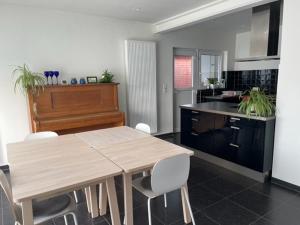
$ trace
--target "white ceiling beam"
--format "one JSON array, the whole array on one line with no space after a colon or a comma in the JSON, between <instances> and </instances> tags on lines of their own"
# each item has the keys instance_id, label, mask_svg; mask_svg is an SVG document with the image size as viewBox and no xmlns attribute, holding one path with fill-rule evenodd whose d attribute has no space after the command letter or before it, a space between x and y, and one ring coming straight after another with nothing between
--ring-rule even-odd
<instances>
[{"instance_id":1,"label":"white ceiling beam","mask_svg":"<svg viewBox=\"0 0 300 225\"><path fill-rule=\"evenodd\" d=\"M260 5L276 1L277 0L216 0L213 2L194 9L185 12L169 18L163 20L153 24L154 29L154 33L160 33L169 31L177 29L207 20L222 16L231 13L236 12L250 8Z\"/></svg>"}]
</instances>

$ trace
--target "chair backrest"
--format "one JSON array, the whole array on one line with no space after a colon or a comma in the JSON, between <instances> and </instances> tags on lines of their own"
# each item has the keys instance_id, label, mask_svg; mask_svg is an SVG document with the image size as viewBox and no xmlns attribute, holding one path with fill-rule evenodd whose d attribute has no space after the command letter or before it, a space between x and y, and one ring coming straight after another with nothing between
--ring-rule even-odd
<instances>
[{"instance_id":1,"label":"chair backrest","mask_svg":"<svg viewBox=\"0 0 300 225\"><path fill-rule=\"evenodd\" d=\"M28 135L25 137L25 141L27 141L41 139L53 137L57 137L59 135L55 132L49 131L46 131L42 132L32 133Z\"/></svg>"},{"instance_id":2,"label":"chair backrest","mask_svg":"<svg viewBox=\"0 0 300 225\"><path fill-rule=\"evenodd\" d=\"M135 128L136 129L149 134L151 133L151 129L149 125L144 123L138 123Z\"/></svg>"},{"instance_id":3,"label":"chair backrest","mask_svg":"<svg viewBox=\"0 0 300 225\"><path fill-rule=\"evenodd\" d=\"M1 169L0 171L0 186L3 190L6 197L9 203L10 208L11 208L12 213L15 220L15 222L17 222L20 224L22 224L22 215L21 208L16 205L13 200L11 188L5 175Z\"/></svg>"},{"instance_id":4,"label":"chair backrest","mask_svg":"<svg viewBox=\"0 0 300 225\"><path fill-rule=\"evenodd\" d=\"M190 165L190 156L187 154L182 154L175 156L161 160L161 161L157 162L153 168L151 178L151 185L152 191L159 195L181 188L187 181L189 175Z\"/></svg>"}]
</instances>

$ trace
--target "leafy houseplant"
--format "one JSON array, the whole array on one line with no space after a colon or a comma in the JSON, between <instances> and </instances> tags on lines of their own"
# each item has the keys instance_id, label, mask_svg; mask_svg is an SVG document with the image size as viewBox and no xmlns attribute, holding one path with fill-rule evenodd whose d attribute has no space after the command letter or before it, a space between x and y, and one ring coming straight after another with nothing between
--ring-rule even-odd
<instances>
[{"instance_id":1,"label":"leafy houseplant","mask_svg":"<svg viewBox=\"0 0 300 225\"><path fill-rule=\"evenodd\" d=\"M113 81L113 79L114 75L110 72L107 70L105 70L102 75L100 81L100 83L112 83Z\"/></svg>"},{"instance_id":2,"label":"leafy houseplant","mask_svg":"<svg viewBox=\"0 0 300 225\"><path fill-rule=\"evenodd\" d=\"M257 116L264 117L273 115L275 111L275 106L272 101L271 97L267 96L264 92L258 89L253 88L252 90L248 91L247 90L243 96L242 95L242 100L239 104L239 108L238 111L244 113L248 116L254 115Z\"/></svg>"},{"instance_id":3,"label":"leafy houseplant","mask_svg":"<svg viewBox=\"0 0 300 225\"><path fill-rule=\"evenodd\" d=\"M217 84L218 80L217 78L207 78L209 84L213 85Z\"/></svg>"},{"instance_id":4,"label":"leafy houseplant","mask_svg":"<svg viewBox=\"0 0 300 225\"><path fill-rule=\"evenodd\" d=\"M19 66L12 72L13 76L18 76L15 81L14 88L15 93L18 88L22 94L26 95L29 91L31 91L33 95L37 95L41 89L42 90L43 90L46 83L45 79L41 74L30 71L27 65L25 63L23 66Z\"/></svg>"}]
</instances>

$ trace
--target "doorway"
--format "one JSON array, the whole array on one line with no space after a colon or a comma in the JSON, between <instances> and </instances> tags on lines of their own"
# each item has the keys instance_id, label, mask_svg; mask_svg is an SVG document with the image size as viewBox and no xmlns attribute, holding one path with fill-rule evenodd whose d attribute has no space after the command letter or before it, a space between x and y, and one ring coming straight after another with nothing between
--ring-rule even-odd
<instances>
[{"instance_id":1,"label":"doorway","mask_svg":"<svg viewBox=\"0 0 300 225\"><path fill-rule=\"evenodd\" d=\"M174 48L173 55L173 85L174 89L173 92L173 119L173 128L174 132L180 132L180 105L191 104L197 104L197 91L200 89L205 89L207 85L207 78L216 78L220 82L222 71L222 52L210 51L206 50L194 49Z\"/></svg>"}]
</instances>

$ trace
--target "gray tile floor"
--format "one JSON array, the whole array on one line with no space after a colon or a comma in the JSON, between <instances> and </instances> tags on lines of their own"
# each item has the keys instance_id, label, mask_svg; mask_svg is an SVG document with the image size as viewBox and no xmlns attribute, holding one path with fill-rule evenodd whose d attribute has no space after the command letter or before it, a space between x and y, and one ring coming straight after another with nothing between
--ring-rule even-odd
<instances>
[{"instance_id":1,"label":"gray tile floor","mask_svg":"<svg viewBox=\"0 0 300 225\"><path fill-rule=\"evenodd\" d=\"M280 186L268 183L262 184L250 179L194 157L191 160L191 169L189 181L189 191L192 207L197 225L300 225L300 193L294 190L287 189ZM183 219L180 194L177 190L168 195L168 207L164 209L163 202L163 198L159 197L152 202L152 218L153 225L184 225ZM81 192L80 195L80 202L77 206L76 213L79 221L79 225L109 225L110 221L109 212L106 216L93 219L88 215L84 196ZM134 192L134 219L136 225L148 225L147 215L146 198L137 192ZM0 225L14 225L6 198L1 190L0 197ZM123 219L123 201L121 177L117 177L116 180L119 205L121 213L121 219ZM174 143L178 143L178 136L170 135L166 135L161 138ZM44 225L64 225L63 218L59 218ZM70 218L69 225L74 224Z\"/></svg>"}]
</instances>

